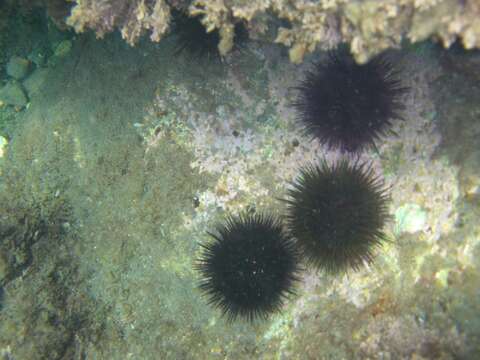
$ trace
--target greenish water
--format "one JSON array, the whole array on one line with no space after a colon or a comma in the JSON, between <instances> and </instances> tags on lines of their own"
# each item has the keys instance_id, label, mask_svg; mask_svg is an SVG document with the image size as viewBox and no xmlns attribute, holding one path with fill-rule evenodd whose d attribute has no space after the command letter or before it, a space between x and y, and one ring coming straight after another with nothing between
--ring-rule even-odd
<instances>
[{"instance_id":1,"label":"greenish water","mask_svg":"<svg viewBox=\"0 0 480 360\"><path fill-rule=\"evenodd\" d=\"M391 241L379 251L373 264L349 275L332 276L305 269L296 297L287 302L281 312L262 322L226 321L216 309L210 307L197 288L198 276L192 265L209 230L226 215L254 208L283 215L282 198L301 164L321 158L336 159L339 155L308 139L296 125L294 112L289 105L292 88L309 65L292 65L281 47L252 43L222 62L200 61L174 54L174 36L156 44L146 41L133 48L125 44L118 34L98 40L90 34L63 33L43 23L14 19L17 33L2 33L2 84L20 84L29 99L24 107L3 103L0 109L0 191L0 357L7 359L474 359L480 355L480 231L478 220L480 213L480 61L478 52L446 51L428 42L393 52L394 58L401 64L405 83L413 89L405 98L405 121L395 126L396 135L381 140L376 149L362 155L391 188L390 220L385 229ZM15 81L5 70L12 56L29 59L31 66L24 78Z\"/></svg>"}]
</instances>

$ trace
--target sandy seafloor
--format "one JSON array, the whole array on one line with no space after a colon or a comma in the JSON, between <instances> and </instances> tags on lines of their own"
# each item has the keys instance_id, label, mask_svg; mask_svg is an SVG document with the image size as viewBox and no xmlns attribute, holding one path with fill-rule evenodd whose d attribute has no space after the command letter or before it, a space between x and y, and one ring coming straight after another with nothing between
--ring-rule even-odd
<instances>
[{"instance_id":1,"label":"sandy seafloor","mask_svg":"<svg viewBox=\"0 0 480 360\"><path fill-rule=\"evenodd\" d=\"M340 156L303 136L290 102L295 95L292 89L312 63L326 55L316 52L301 65L292 65L282 47L251 42L243 49L227 56L223 63L174 55L175 37L156 44L146 41L131 49L116 34L99 41L89 34L71 38L72 49L47 66L36 68L30 76L37 76L26 107L16 109L3 105L1 116L10 118L1 135L8 140L0 160L0 359L480 359L480 54L459 49L447 51L429 42L390 52L390 56L402 68L402 79L412 90L404 96L404 122L396 122L397 135L379 141L377 151L366 151L361 159L370 162L391 189L390 220L386 228L390 241L378 252L374 263L358 272L333 277L306 268L296 296L280 312L264 322L226 322L217 310L210 308L196 287L198 277L191 265L200 251L198 243L209 239L206 232L228 214L244 211L270 211L280 216L285 212L281 199L302 165L325 158L333 161Z\"/></svg>"}]
</instances>

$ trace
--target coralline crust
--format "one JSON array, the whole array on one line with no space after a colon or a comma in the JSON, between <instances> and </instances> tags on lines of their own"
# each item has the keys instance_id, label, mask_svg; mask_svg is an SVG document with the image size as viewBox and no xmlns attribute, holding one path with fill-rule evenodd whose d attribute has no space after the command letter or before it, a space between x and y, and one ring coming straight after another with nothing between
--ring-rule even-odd
<instances>
[{"instance_id":1,"label":"coralline crust","mask_svg":"<svg viewBox=\"0 0 480 360\"><path fill-rule=\"evenodd\" d=\"M118 28L121 32L123 38L131 45L135 44L143 33L150 29L150 37L152 41L160 41L169 28L170 22L170 6L163 0L150 1L146 0L76 0L76 4L72 9L71 14L67 19L67 24L72 27L78 32L82 32L88 29L93 29L100 38L106 34Z\"/></svg>"},{"instance_id":2,"label":"coralline crust","mask_svg":"<svg viewBox=\"0 0 480 360\"><path fill-rule=\"evenodd\" d=\"M223 55L232 49L234 38L234 25L238 22L244 22L256 38L272 26L275 26L276 34L272 41L288 46L291 62L300 63L306 54L313 52L316 48L331 49L342 43L350 44L351 51L358 62L362 63L386 49L398 47L404 38L414 42L432 38L438 40L447 48L458 38L466 49L480 48L480 2L476 0L328 0L320 1L300 0L194 0L189 3L184 1L148 0L75 0L75 4L66 22L78 32L93 29L99 37L115 29L119 29L124 39L133 46L144 32L149 31L152 41L160 41L169 28L171 7L184 8L191 16L201 16L203 24L208 31L218 30L220 34L219 52Z\"/></svg>"}]
</instances>

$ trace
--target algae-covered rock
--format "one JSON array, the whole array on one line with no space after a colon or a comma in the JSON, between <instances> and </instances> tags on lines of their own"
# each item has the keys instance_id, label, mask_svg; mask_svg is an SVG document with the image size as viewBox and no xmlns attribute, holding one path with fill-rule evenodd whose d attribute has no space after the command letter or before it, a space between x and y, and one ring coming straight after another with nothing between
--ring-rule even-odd
<instances>
[{"instance_id":1,"label":"algae-covered rock","mask_svg":"<svg viewBox=\"0 0 480 360\"><path fill-rule=\"evenodd\" d=\"M7 275L8 271L8 263L5 257L1 251L0 254L0 285L1 283Z\"/></svg>"},{"instance_id":2,"label":"algae-covered rock","mask_svg":"<svg viewBox=\"0 0 480 360\"><path fill-rule=\"evenodd\" d=\"M36 65L40 67L46 65L47 60L49 52L49 49L45 48L38 48L34 50L28 55L28 59L34 63Z\"/></svg>"},{"instance_id":3,"label":"algae-covered rock","mask_svg":"<svg viewBox=\"0 0 480 360\"><path fill-rule=\"evenodd\" d=\"M0 136L0 158L1 158L5 155L6 147L8 144L8 142L6 138L2 136Z\"/></svg>"},{"instance_id":4,"label":"algae-covered rock","mask_svg":"<svg viewBox=\"0 0 480 360\"><path fill-rule=\"evenodd\" d=\"M30 69L30 61L24 58L16 56L12 56L7 64L6 70L7 74L15 79L20 80L24 78L28 73Z\"/></svg>"},{"instance_id":5,"label":"algae-covered rock","mask_svg":"<svg viewBox=\"0 0 480 360\"><path fill-rule=\"evenodd\" d=\"M54 56L60 58L62 58L66 56L71 50L72 46L72 42L69 40L62 40L57 46L54 51Z\"/></svg>"},{"instance_id":6,"label":"algae-covered rock","mask_svg":"<svg viewBox=\"0 0 480 360\"><path fill-rule=\"evenodd\" d=\"M41 89L45 82L48 73L48 69L44 68L40 68L36 70L35 70L28 78L24 80L23 85L29 96L31 96L37 93Z\"/></svg>"},{"instance_id":7,"label":"algae-covered rock","mask_svg":"<svg viewBox=\"0 0 480 360\"><path fill-rule=\"evenodd\" d=\"M405 204L396 210L395 215L396 226L396 230L399 234L405 232L410 233L414 233L422 230L425 226L427 219L427 215L425 211L422 207L417 204Z\"/></svg>"},{"instance_id":8,"label":"algae-covered rock","mask_svg":"<svg viewBox=\"0 0 480 360\"><path fill-rule=\"evenodd\" d=\"M70 52L72 48L72 41L70 40L63 40L54 48L54 52L52 56L49 58L48 63L50 66L54 66L58 64L58 62L66 57Z\"/></svg>"},{"instance_id":9,"label":"algae-covered rock","mask_svg":"<svg viewBox=\"0 0 480 360\"><path fill-rule=\"evenodd\" d=\"M466 49L480 48L480 3L476 0L370 0L356 1L340 0L318 1L294 0L258 0L254 1L236 0L196 0L180 5L164 0L155 0L147 3L143 0L118 0L114 2L105 0L75 0L71 13L66 22L78 32L83 32L88 28L94 30L99 38L119 28L123 38L133 46L144 32L151 31L151 39L158 42L169 28L171 8L181 9L192 16L199 16L207 31L219 30L220 36L219 50L223 56L233 45L233 29L235 24L243 22L257 39L259 33L266 33L273 27L277 34L275 42L283 44L289 48L290 61L301 62L306 55L318 49L331 49L342 43L348 43L357 61L365 62L385 49L399 47L404 39L416 42L431 38L441 41L444 46L449 47L458 38Z\"/></svg>"},{"instance_id":10,"label":"algae-covered rock","mask_svg":"<svg viewBox=\"0 0 480 360\"><path fill-rule=\"evenodd\" d=\"M0 89L0 101L8 105L19 106L24 107L28 102L27 97L22 87L18 82L14 81L10 81Z\"/></svg>"}]
</instances>

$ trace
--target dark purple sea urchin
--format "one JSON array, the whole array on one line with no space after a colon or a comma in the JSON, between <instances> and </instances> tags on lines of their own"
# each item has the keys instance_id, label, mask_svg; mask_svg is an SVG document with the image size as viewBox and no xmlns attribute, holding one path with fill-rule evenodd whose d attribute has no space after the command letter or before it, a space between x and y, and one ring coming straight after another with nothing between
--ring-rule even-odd
<instances>
[{"instance_id":1,"label":"dark purple sea urchin","mask_svg":"<svg viewBox=\"0 0 480 360\"><path fill-rule=\"evenodd\" d=\"M400 111L404 108L400 101L400 96L406 92L407 88L402 86L399 77L399 73L385 56L379 55L366 64L360 65L345 51L329 52L327 63L317 63L312 71L307 72L306 77L297 88L298 96L293 105L297 110L306 132L318 138L320 142L330 148L352 153L359 152L365 148L374 146L377 139L390 133L393 120L401 118Z\"/></svg>"},{"instance_id":2,"label":"dark purple sea urchin","mask_svg":"<svg viewBox=\"0 0 480 360\"><path fill-rule=\"evenodd\" d=\"M180 12L174 12L174 28L178 38L176 50L176 54L184 52L188 53L193 58L221 58L217 47L220 39L217 29L207 33L205 28L202 24L199 17L192 17Z\"/></svg>"},{"instance_id":3,"label":"dark purple sea urchin","mask_svg":"<svg viewBox=\"0 0 480 360\"><path fill-rule=\"evenodd\" d=\"M218 28L208 32L201 21L201 17L197 16L191 16L179 11L174 11L173 16L174 32L177 36L176 54L185 53L193 60L199 60L203 59L212 60L221 60L221 56L218 47L220 40L220 36ZM248 38L247 30L243 24L237 23L234 29L234 49L241 49Z\"/></svg>"},{"instance_id":4,"label":"dark purple sea urchin","mask_svg":"<svg viewBox=\"0 0 480 360\"><path fill-rule=\"evenodd\" d=\"M215 233L210 233L213 239L210 243L201 245L204 250L195 267L201 275L200 289L204 292L213 306L219 308L230 321L235 319L239 316L251 321L260 318L265 318L270 314L279 310L285 298L294 293L293 286L297 279L298 267L298 252L292 239L284 233L280 222L269 215L256 215L243 215L239 217L229 217L224 224L218 226Z\"/></svg>"},{"instance_id":5,"label":"dark purple sea urchin","mask_svg":"<svg viewBox=\"0 0 480 360\"><path fill-rule=\"evenodd\" d=\"M374 254L374 249L386 241L386 236L383 230L384 225L388 218L388 203L389 197L382 181L375 176L371 167L357 162L353 164L344 159L332 165L323 162L319 165L305 167L300 171L300 175L289 191L286 201L288 212L287 219L290 232L296 240L305 260L319 269L332 273L342 272L351 269L357 270L366 262L372 262Z\"/></svg>"}]
</instances>

